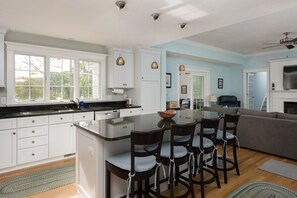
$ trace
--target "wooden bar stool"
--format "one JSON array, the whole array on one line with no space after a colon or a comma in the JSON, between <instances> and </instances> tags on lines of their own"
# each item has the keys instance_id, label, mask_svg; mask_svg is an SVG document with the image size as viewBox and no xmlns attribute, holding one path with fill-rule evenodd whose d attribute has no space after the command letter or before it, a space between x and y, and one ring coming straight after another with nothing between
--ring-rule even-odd
<instances>
[{"instance_id":1,"label":"wooden bar stool","mask_svg":"<svg viewBox=\"0 0 297 198\"><path fill-rule=\"evenodd\" d=\"M193 178L193 183L202 185L201 186L201 197L203 198L204 196L204 185L216 181L218 189L219 187L220 189L220 183L218 174L217 163L217 157L216 138L218 129L219 121L221 119L202 119L200 125L200 129L199 134L195 135L194 135L192 148L193 148L194 155L195 159L195 168L194 172L196 176L197 171L197 169L200 175L200 180L194 180ZM212 155L211 156L211 160L212 164L210 167L205 164L208 160L204 161L204 156L208 154ZM212 177L206 180L204 177L204 171L208 172Z\"/></svg>"},{"instance_id":2,"label":"wooden bar stool","mask_svg":"<svg viewBox=\"0 0 297 198\"><path fill-rule=\"evenodd\" d=\"M141 184L142 180L146 180L146 184L150 177L155 175L155 184L156 190L155 195L160 198L159 168L160 164L160 152L163 136L165 129L158 129L147 132L137 131L131 131L131 152L124 153L109 157L105 162L106 172L105 180L106 184L106 198L111 198L110 190L111 186L110 181L111 173L123 179L128 180L128 186L127 193L126 197L129 197L129 191L132 197L134 197L134 185L135 181L138 181L138 193L143 193ZM152 146L150 151L143 150L144 146ZM149 193L150 189L145 189L145 193ZM148 185L145 186L148 187Z\"/></svg>"},{"instance_id":3,"label":"wooden bar stool","mask_svg":"<svg viewBox=\"0 0 297 198\"><path fill-rule=\"evenodd\" d=\"M236 146L236 141L237 143L238 139L236 136L237 129L237 125L239 120L240 115L236 114L232 115L227 113L224 117L224 124L223 131L219 130L218 129L217 137L217 141L218 143L223 145L222 148L222 156L218 157L219 160L222 160L223 164L223 167L218 167L218 171L219 170L224 172L224 183L227 183L227 171L232 171L230 170L236 169L237 176L238 175L240 175L238 163L237 159ZM227 157L227 145L231 145L232 146L233 154L233 161L231 158ZM227 167L227 163L232 165L229 167Z\"/></svg>"},{"instance_id":4,"label":"wooden bar stool","mask_svg":"<svg viewBox=\"0 0 297 198\"><path fill-rule=\"evenodd\" d=\"M186 124L172 124L170 138L170 142L163 142L161 149L161 157L160 159L163 165L169 166L169 184L168 186L170 190L170 197L174 197L174 186L180 184L187 188L187 191L183 195L177 196L181 198L190 196L195 197L194 192L192 180L192 164L193 160L192 143L193 137L195 130L196 122ZM181 179L180 170L179 166L188 163L188 175L187 182Z\"/></svg>"}]
</instances>

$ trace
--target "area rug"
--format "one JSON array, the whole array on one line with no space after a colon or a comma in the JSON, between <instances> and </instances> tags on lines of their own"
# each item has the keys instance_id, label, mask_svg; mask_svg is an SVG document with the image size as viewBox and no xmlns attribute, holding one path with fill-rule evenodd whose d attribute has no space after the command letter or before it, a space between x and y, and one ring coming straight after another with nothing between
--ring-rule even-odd
<instances>
[{"instance_id":1,"label":"area rug","mask_svg":"<svg viewBox=\"0 0 297 198\"><path fill-rule=\"evenodd\" d=\"M0 198L21 198L46 191L66 185L75 182L75 165L71 164L73 165L68 165L35 172L11 178L0 182Z\"/></svg>"},{"instance_id":2,"label":"area rug","mask_svg":"<svg viewBox=\"0 0 297 198\"><path fill-rule=\"evenodd\" d=\"M276 174L292 179L297 180L297 166L295 165L290 164L283 162L275 160L269 160L260 166L259 169L272 173Z\"/></svg>"},{"instance_id":3,"label":"area rug","mask_svg":"<svg viewBox=\"0 0 297 198\"><path fill-rule=\"evenodd\" d=\"M287 188L274 184L266 182L252 182L240 187L234 192L231 194L226 197L228 198L297 198L297 193Z\"/></svg>"}]
</instances>

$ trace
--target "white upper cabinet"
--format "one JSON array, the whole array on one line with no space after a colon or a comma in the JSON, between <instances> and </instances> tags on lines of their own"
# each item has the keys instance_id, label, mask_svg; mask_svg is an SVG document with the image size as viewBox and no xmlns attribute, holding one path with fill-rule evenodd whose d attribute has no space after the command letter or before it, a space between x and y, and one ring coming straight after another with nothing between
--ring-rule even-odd
<instances>
[{"instance_id":1,"label":"white upper cabinet","mask_svg":"<svg viewBox=\"0 0 297 198\"><path fill-rule=\"evenodd\" d=\"M149 50L140 50L136 52L136 57L135 62L136 66L140 66L141 68L141 80L158 81L160 81L160 62L161 57L160 52L157 52ZM156 69L152 69L151 66L154 61L158 64L158 68Z\"/></svg>"},{"instance_id":2,"label":"white upper cabinet","mask_svg":"<svg viewBox=\"0 0 297 198\"><path fill-rule=\"evenodd\" d=\"M4 70L4 63L5 65L4 60L4 37L7 30L3 28L0 27L0 87L4 87L5 85L5 81L4 77L5 79Z\"/></svg>"},{"instance_id":3,"label":"white upper cabinet","mask_svg":"<svg viewBox=\"0 0 297 198\"><path fill-rule=\"evenodd\" d=\"M108 62L108 88L134 88L134 52L130 50L118 49L111 49L110 51L109 49ZM119 56L123 57L125 64L123 65L118 65L117 66L116 61Z\"/></svg>"}]
</instances>

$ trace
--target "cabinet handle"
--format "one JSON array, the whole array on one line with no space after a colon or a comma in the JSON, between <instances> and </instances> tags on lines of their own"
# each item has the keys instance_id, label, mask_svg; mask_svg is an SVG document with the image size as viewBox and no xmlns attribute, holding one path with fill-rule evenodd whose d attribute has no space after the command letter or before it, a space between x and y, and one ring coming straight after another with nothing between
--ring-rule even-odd
<instances>
[{"instance_id":1,"label":"cabinet handle","mask_svg":"<svg viewBox=\"0 0 297 198\"><path fill-rule=\"evenodd\" d=\"M70 127L73 127L73 125L70 125Z\"/></svg>"},{"instance_id":2,"label":"cabinet handle","mask_svg":"<svg viewBox=\"0 0 297 198\"><path fill-rule=\"evenodd\" d=\"M61 120L63 120L62 116L60 119Z\"/></svg>"},{"instance_id":3,"label":"cabinet handle","mask_svg":"<svg viewBox=\"0 0 297 198\"><path fill-rule=\"evenodd\" d=\"M127 86L126 82L125 84L124 82L123 86Z\"/></svg>"},{"instance_id":4,"label":"cabinet handle","mask_svg":"<svg viewBox=\"0 0 297 198\"><path fill-rule=\"evenodd\" d=\"M132 113L132 111L129 112Z\"/></svg>"},{"instance_id":5,"label":"cabinet handle","mask_svg":"<svg viewBox=\"0 0 297 198\"><path fill-rule=\"evenodd\" d=\"M35 156L34 152L33 154L32 152L32 156Z\"/></svg>"},{"instance_id":6,"label":"cabinet handle","mask_svg":"<svg viewBox=\"0 0 297 198\"><path fill-rule=\"evenodd\" d=\"M34 142L36 141L32 141L32 144L36 143Z\"/></svg>"},{"instance_id":7,"label":"cabinet handle","mask_svg":"<svg viewBox=\"0 0 297 198\"><path fill-rule=\"evenodd\" d=\"M16 135L16 133L14 132L11 134Z\"/></svg>"},{"instance_id":8,"label":"cabinet handle","mask_svg":"<svg viewBox=\"0 0 297 198\"><path fill-rule=\"evenodd\" d=\"M35 133L34 129L32 132L33 133Z\"/></svg>"},{"instance_id":9,"label":"cabinet handle","mask_svg":"<svg viewBox=\"0 0 297 198\"><path fill-rule=\"evenodd\" d=\"M141 79L144 79L142 76Z\"/></svg>"},{"instance_id":10,"label":"cabinet handle","mask_svg":"<svg viewBox=\"0 0 297 198\"><path fill-rule=\"evenodd\" d=\"M85 116L82 117L85 118Z\"/></svg>"},{"instance_id":11,"label":"cabinet handle","mask_svg":"<svg viewBox=\"0 0 297 198\"><path fill-rule=\"evenodd\" d=\"M123 129L127 128L127 126L123 126Z\"/></svg>"},{"instance_id":12,"label":"cabinet handle","mask_svg":"<svg viewBox=\"0 0 297 198\"><path fill-rule=\"evenodd\" d=\"M35 120L32 120L32 123L35 123Z\"/></svg>"}]
</instances>

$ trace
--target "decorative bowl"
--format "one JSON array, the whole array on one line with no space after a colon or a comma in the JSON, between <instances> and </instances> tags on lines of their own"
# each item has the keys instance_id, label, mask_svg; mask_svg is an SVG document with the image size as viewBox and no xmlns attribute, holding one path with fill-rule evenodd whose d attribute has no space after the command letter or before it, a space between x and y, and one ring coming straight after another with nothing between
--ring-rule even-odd
<instances>
[{"instance_id":1,"label":"decorative bowl","mask_svg":"<svg viewBox=\"0 0 297 198\"><path fill-rule=\"evenodd\" d=\"M158 111L159 116L165 119L169 119L175 116L176 115L176 111L174 110L167 110L165 111Z\"/></svg>"}]
</instances>

